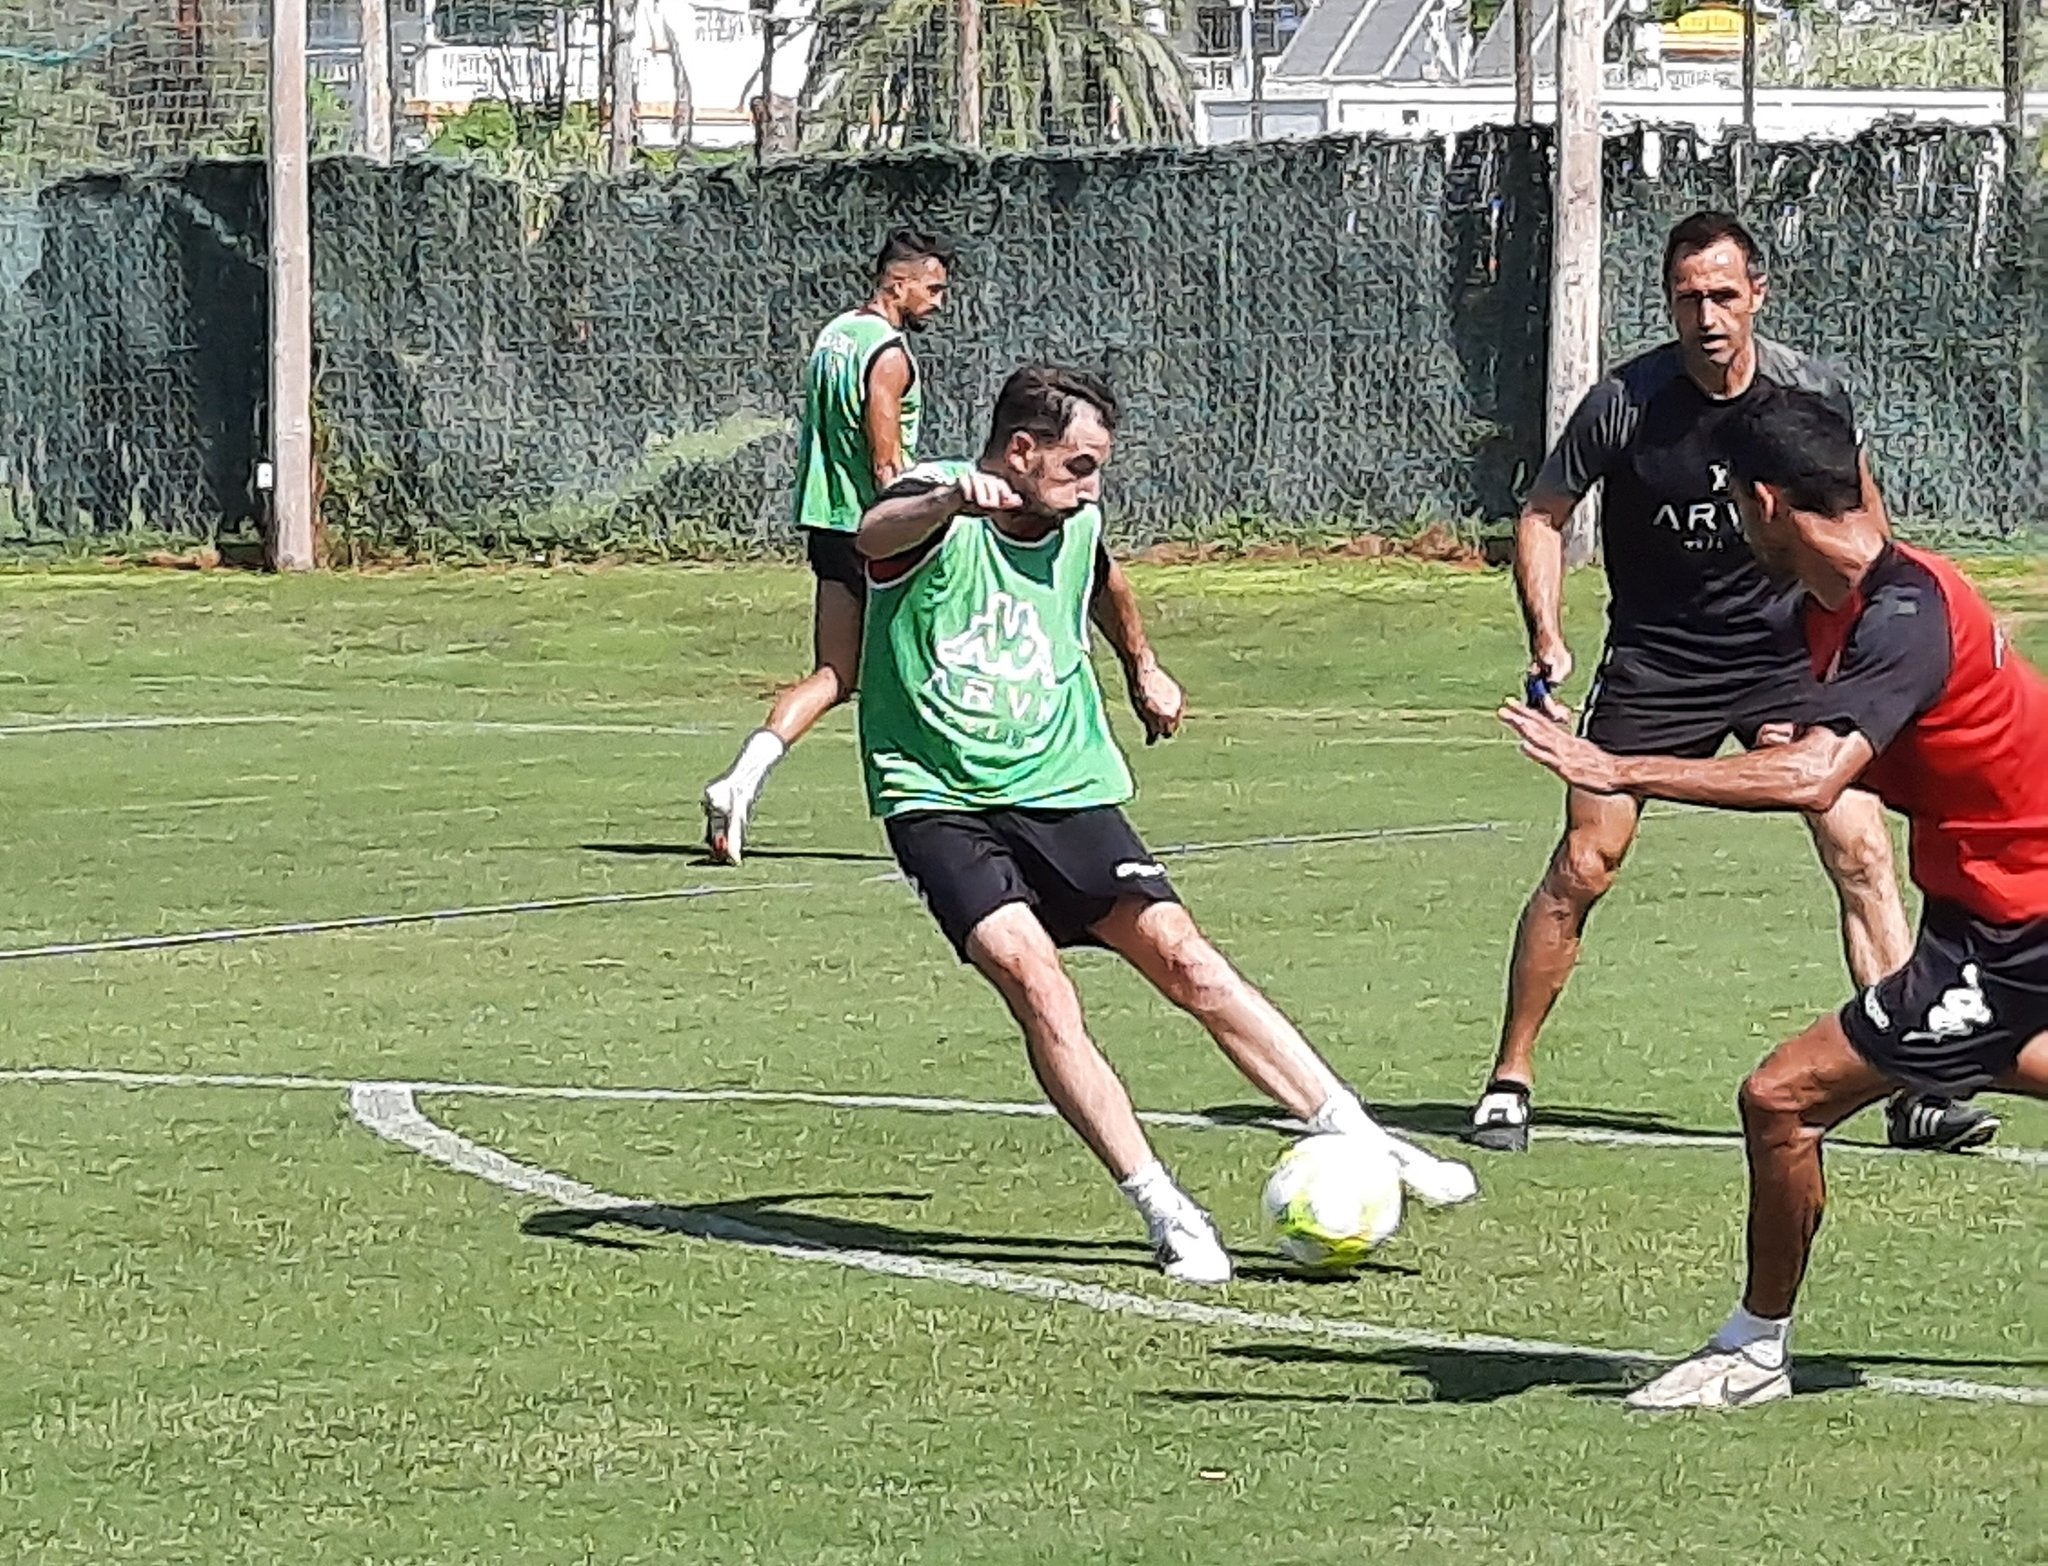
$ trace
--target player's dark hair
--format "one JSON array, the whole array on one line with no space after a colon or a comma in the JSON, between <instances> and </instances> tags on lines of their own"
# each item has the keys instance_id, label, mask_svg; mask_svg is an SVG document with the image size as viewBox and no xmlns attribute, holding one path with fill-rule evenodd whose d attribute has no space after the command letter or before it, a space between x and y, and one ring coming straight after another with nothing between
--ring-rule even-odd
<instances>
[{"instance_id":1,"label":"player's dark hair","mask_svg":"<svg viewBox=\"0 0 2048 1566\"><path fill-rule=\"evenodd\" d=\"M1770 484L1792 509L1838 519L1862 504L1860 460L1855 431L1839 409L1815 393L1758 382L1721 427L1722 448L1735 482L1747 485Z\"/></svg>"},{"instance_id":2,"label":"player's dark hair","mask_svg":"<svg viewBox=\"0 0 2048 1566\"><path fill-rule=\"evenodd\" d=\"M1693 213L1674 226L1666 241L1662 276L1668 289L1676 265L1683 259L1724 242L1733 242L1743 255L1748 276L1752 282L1760 281L1765 274L1761 250L1752 232L1732 213L1716 210L1704 210Z\"/></svg>"},{"instance_id":3,"label":"player's dark hair","mask_svg":"<svg viewBox=\"0 0 2048 1566\"><path fill-rule=\"evenodd\" d=\"M1085 404L1093 408L1107 430L1114 432L1119 414L1116 398L1103 378L1088 372L1047 364L1028 364L1010 374L996 400L987 449L990 454L1000 452L1015 433L1026 432L1043 441L1057 441L1065 434L1079 408Z\"/></svg>"},{"instance_id":4,"label":"player's dark hair","mask_svg":"<svg viewBox=\"0 0 2048 1566\"><path fill-rule=\"evenodd\" d=\"M923 230L910 227L901 227L889 232L878 253L875 264L875 276L878 283L893 265L930 259L939 260L950 272L956 256L956 248L950 241Z\"/></svg>"}]
</instances>

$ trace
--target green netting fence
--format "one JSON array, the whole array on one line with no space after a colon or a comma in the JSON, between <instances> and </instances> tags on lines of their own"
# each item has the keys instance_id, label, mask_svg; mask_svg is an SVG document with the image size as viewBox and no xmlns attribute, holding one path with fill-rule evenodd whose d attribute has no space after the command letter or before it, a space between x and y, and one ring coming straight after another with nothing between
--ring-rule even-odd
<instances>
[{"instance_id":1,"label":"green netting fence","mask_svg":"<svg viewBox=\"0 0 2048 1566\"><path fill-rule=\"evenodd\" d=\"M528 189L452 164L315 163L317 409L323 516L334 553L736 552L783 546L798 370L816 325L863 295L867 257L889 224L914 220L962 241L953 305L917 346L927 379L927 453L968 449L999 380L1020 359L1060 357L1107 371L1129 408L1111 490L1125 540L1499 521L1540 453L1549 241L1548 146L1543 132L1494 130L1443 140L1355 140L983 159L940 152L797 161ZM2040 416L2047 241L1996 133L1892 127L1844 144L1699 149L1688 134L1634 133L1607 146L1606 350L1615 357L1663 337L1657 261L1667 224L1698 205L1732 206L1754 220L1772 256L1772 332L1838 362L1862 406L1892 509L1919 532L2006 540L2033 536L2048 463ZM135 531L215 538L254 527L263 421L263 179L261 165L227 161L53 183L35 201L33 255L0 288L0 544L17 548Z\"/></svg>"}]
</instances>

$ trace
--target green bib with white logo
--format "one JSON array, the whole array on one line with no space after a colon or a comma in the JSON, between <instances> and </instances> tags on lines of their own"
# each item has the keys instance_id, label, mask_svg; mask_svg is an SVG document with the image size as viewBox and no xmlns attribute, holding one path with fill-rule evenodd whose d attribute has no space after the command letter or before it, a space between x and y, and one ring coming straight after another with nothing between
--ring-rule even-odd
<instances>
[{"instance_id":1,"label":"green bib with white logo","mask_svg":"<svg viewBox=\"0 0 2048 1566\"><path fill-rule=\"evenodd\" d=\"M836 317L820 331L806 368L804 410L799 436L795 522L801 528L854 532L877 491L865 426L868 374L877 355L894 344L909 349L902 331L871 311L855 310ZM921 418L921 386L913 365L912 379L901 401L900 431L906 462L913 462Z\"/></svg>"},{"instance_id":2,"label":"green bib with white logo","mask_svg":"<svg viewBox=\"0 0 2048 1566\"><path fill-rule=\"evenodd\" d=\"M1131 775L1109 729L1103 696L1089 658L1088 616L1104 522L1092 505L1035 545L1005 538L985 517L954 517L933 551L899 581L871 584L866 608L860 681L859 732L870 809L881 818L918 810L1069 809L1121 804L1134 793ZM952 461L921 466L914 476L953 483L972 463Z\"/></svg>"}]
</instances>

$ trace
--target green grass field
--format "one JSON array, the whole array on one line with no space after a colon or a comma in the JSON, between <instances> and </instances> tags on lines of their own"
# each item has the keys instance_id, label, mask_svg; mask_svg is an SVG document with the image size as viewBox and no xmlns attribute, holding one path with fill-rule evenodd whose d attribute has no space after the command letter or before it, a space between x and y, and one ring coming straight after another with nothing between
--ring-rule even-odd
<instances>
[{"instance_id":1,"label":"green grass field","mask_svg":"<svg viewBox=\"0 0 2048 1566\"><path fill-rule=\"evenodd\" d=\"M1162 1126L1159 1147L1222 1223L1245 1272L1224 1292L1183 1291L1149 1270L1130 1211L1063 1128L1042 1118L792 1102L805 1093L1035 1102L1021 1050L995 997L951 959L861 812L849 720L839 714L775 775L743 870L699 864L696 795L805 653L805 577L768 568L266 579L127 574L0 577L0 698L9 852L0 888L0 946L697 886L731 895L525 912L409 926L0 962L0 1179L9 1218L0 1274L10 1371L0 1389L0 1556L33 1563L1165 1563L2007 1563L2048 1561L2048 1407L1920 1395L1874 1378L2048 1388L2048 1204L2038 1163L1843 1152L1796 1343L1810 1395L1744 1416L1644 1420L1617 1403L1636 1371L1601 1351L1684 1352L1721 1319L1740 1266L1741 1157L1729 1144L1542 1142L1529 1157L1481 1161L1482 1201L1452 1213L1415 1209L1377 1267L1342 1285L1296 1280L1265 1251L1255 1199L1281 1143L1200 1033L1098 954L1075 959L1095 1027L1148 1110L1221 1110L1221 1127ZM1138 822L1156 847L1461 823L1483 830L1171 853L1190 906L1392 1120L1437 1135L1459 1119L1491 1053L1508 930L1556 830L1558 790L1517 756L1489 716L1519 668L1519 628L1505 576L1386 566L1207 567L1137 573L1160 648L1193 700L1184 737L1135 755ZM1657 809L1550 1031L1540 1102L1557 1130L1728 1134L1736 1081L1767 1046L1845 993L1829 895L1797 822ZM348 1083L757 1090L767 1101L539 1097L431 1089L352 1105ZM2048 658L2048 584L2016 567L1991 580L2033 654ZM26 1068L309 1079L253 1086L22 1080ZM2048 1112L2001 1100L2004 1148L2048 1147ZM1598 648L1598 600L1579 586L1572 625L1583 668ZM199 726L73 726L111 718L249 719ZM1461 1342L1480 1333L1580 1348L1527 1352ZM446 1168L400 1144L408 1137L482 1169ZM596 1192L661 1206L593 1213Z\"/></svg>"}]
</instances>

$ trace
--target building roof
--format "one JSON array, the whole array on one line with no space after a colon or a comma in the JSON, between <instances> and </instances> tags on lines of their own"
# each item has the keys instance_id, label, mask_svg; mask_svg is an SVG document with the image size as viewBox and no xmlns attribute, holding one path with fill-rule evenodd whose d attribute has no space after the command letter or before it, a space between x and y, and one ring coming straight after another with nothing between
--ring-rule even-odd
<instances>
[{"instance_id":1,"label":"building roof","mask_svg":"<svg viewBox=\"0 0 2048 1566\"><path fill-rule=\"evenodd\" d=\"M1279 79L1454 81L1462 78L1467 47L1462 31L1462 11L1455 29L1447 0L1317 0L1270 74Z\"/></svg>"},{"instance_id":2,"label":"building roof","mask_svg":"<svg viewBox=\"0 0 2048 1566\"><path fill-rule=\"evenodd\" d=\"M1464 36L1464 7L1447 0L1317 0L1270 74L1276 79L1410 82L1512 79L1514 62L1512 6L1505 5L1475 49ZM1535 29L1532 51L1537 79L1550 80L1554 74L1557 0L1532 0ZM1626 0L1606 0L1606 25L1611 27L1624 11Z\"/></svg>"}]
</instances>

